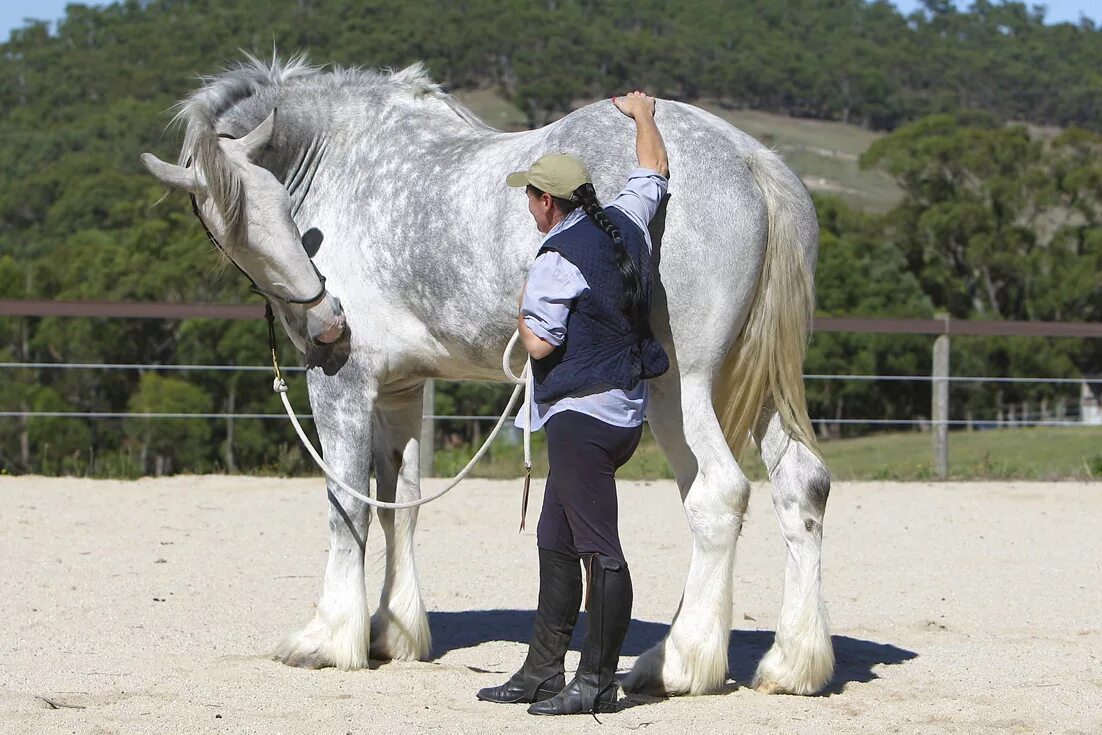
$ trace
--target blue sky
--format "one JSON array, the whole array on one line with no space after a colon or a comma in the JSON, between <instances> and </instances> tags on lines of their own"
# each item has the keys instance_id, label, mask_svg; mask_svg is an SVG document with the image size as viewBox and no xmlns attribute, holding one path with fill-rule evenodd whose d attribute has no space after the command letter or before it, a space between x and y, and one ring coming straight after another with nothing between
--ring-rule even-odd
<instances>
[{"instance_id":1,"label":"blue sky","mask_svg":"<svg viewBox=\"0 0 1102 735\"><path fill-rule=\"evenodd\" d=\"M73 0L0 0L0 39L7 40L12 29L20 27L24 18L55 20L63 16L65 5ZM1102 21L1102 9L1099 5L1099 0L1049 0L1045 4L1050 8L1046 17L1050 22L1072 21L1077 22L1081 12L1086 14L1096 22ZM920 0L892 0L905 12L909 12L920 6ZM971 0L958 0L958 6L967 6Z\"/></svg>"},{"instance_id":2,"label":"blue sky","mask_svg":"<svg viewBox=\"0 0 1102 735\"><path fill-rule=\"evenodd\" d=\"M0 39L7 41L12 30L22 26L24 18L32 18L38 20L56 20L64 16L64 9L67 4L73 4L73 0L0 0ZM82 4L103 4L94 2Z\"/></svg>"},{"instance_id":3,"label":"blue sky","mask_svg":"<svg viewBox=\"0 0 1102 735\"><path fill-rule=\"evenodd\" d=\"M1025 0L1027 5L1045 4L1048 9L1045 16L1048 23L1065 22L1077 23L1081 13L1098 23L1102 18L1102 8L1098 0L1035 0ZM891 0L903 12L908 13L921 7L922 3L918 0ZM971 0L957 0L956 6L966 8L971 4Z\"/></svg>"}]
</instances>

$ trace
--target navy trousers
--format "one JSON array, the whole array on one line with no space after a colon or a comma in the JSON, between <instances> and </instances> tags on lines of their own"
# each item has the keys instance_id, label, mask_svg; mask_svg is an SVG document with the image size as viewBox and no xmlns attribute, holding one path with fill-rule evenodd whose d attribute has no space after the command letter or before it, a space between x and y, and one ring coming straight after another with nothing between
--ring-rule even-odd
<instances>
[{"instance_id":1,"label":"navy trousers","mask_svg":"<svg viewBox=\"0 0 1102 735\"><path fill-rule=\"evenodd\" d=\"M578 412L567 410L552 416L545 425L550 469L537 531L537 545L541 548L575 556L596 552L626 563L618 534L618 509L615 478L615 471L630 459L638 445L642 432L642 426L628 428L615 426Z\"/></svg>"}]
</instances>

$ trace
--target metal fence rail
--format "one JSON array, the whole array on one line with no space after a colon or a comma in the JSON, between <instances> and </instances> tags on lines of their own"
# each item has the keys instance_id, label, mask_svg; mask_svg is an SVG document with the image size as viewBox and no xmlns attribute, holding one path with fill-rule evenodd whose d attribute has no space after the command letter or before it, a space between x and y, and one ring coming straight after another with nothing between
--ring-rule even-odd
<instances>
[{"instance_id":1,"label":"metal fence rail","mask_svg":"<svg viewBox=\"0 0 1102 735\"><path fill-rule=\"evenodd\" d=\"M184 419L189 418L212 419L287 419L286 413L214 413L192 412L92 412L48 411L0 411L0 417L83 418L107 419L128 418ZM296 418L312 420L312 414L296 414Z\"/></svg>"},{"instance_id":2,"label":"metal fence rail","mask_svg":"<svg viewBox=\"0 0 1102 735\"><path fill-rule=\"evenodd\" d=\"M244 365L240 366L232 365L186 364L182 365L162 364L108 363L59 363L37 362L0 362L0 369L50 369L137 370L162 371L208 371L245 372L272 371L272 365ZM284 372L305 372L306 368L297 366L286 366L281 365L280 369Z\"/></svg>"},{"instance_id":3,"label":"metal fence rail","mask_svg":"<svg viewBox=\"0 0 1102 735\"><path fill-rule=\"evenodd\" d=\"M922 427L945 426L1023 426L1060 427L1083 426L1082 421L1048 417L1047 413L1028 414L1019 416L975 417L969 419L925 418L907 418L891 419L875 417L814 418L811 423L819 425L918 426ZM284 413L184 412L31 411L0 411L0 418L151 419L276 420L286 418ZM273 368L263 365L168 364L107 363L0 362L0 370L36 369L55 370L158 371L269 372ZM827 381L843 381L930 382L941 380L953 383L1005 383L1075 385L1083 383L1081 378L979 376L949 376L942 378L930 375L810 374L804 374L804 380ZM424 413L422 418L429 421L498 421L497 416ZM282 368L285 372L304 372L306 368L293 366ZM298 413L296 418L312 420L312 413Z\"/></svg>"},{"instance_id":4,"label":"metal fence rail","mask_svg":"<svg viewBox=\"0 0 1102 735\"><path fill-rule=\"evenodd\" d=\"M284 413L171 413L104 411L0 411L0 418L115 419L138 418L149 419L284 419ZM249 372L270 372L271 365L152 365L133 363L0 363L0 369L114 370ZM899 382L931 382L935 380L975 383L1048 383L1052 385L1080 385L1084 378L1017 378L998 376L950 376L942 378L928 375L874 375L856 374L842 375L808 374L803 376L804 380L880 381ZM813 424L850 424L913 426L927 426L939 424L954 426L980 424L1007 423L1007 419L998 417L965 419L903 419L859 418L811 419ZM498 421L496 415L440 414L428 412L421 418L436 421ZM1081 421L1054 420L1043 418L1036 420L1027 417L1012 419L1013 425L1044 426L1081 426ZM280 367L285 372L305 372L305 367ZM300 419L312 419L312 413L300 413L295 415Z\"/></svg>"},{"instance_id":5,"label":"metal fence rail","mask_svg":"<svg viewBox=\"0 0 1102 735\"><path fill-rule=\"evenodd\" d=\"M932 426L936 425L957 426L995 426L999 428L1030 427L1082 427L1086 425L1081 421L1059 420L1009 419L985 418L936 420L932 419L827 418L813 419L811 424L821 425ZM247 419L266 420L287 419L286 413L197 413L117 412L17 411L0 411L0 418L42 418L119 419L133 418L154 419ZM430 415L421 416L429 420L484 421L497 422L500 416L462 415ZM295 413L299 420L313 420L312 414Z\"/></svg>"},{"instance_id":6,"label":"metal fence rail","mask_svg":"<svg viewBox=\"0 0 1102 735\"><path fill-rule=\"evenodd\" d=\"M1054 419L1043 407L1038 420L1030 412L1018 417L1012 406L1009 417L949 419L949 385L967 383L1001 383L1071 385L1084 383L1080 378L977 376L953 376L949 368L949 336L973 336L1102 338L1102 323L1037 322L851 317L815 317L814 331L926 335L934 336L931 375L804 375L806 381L880 381L932 383L931 418L890 419L877 417L812 419L814 424L889 426L919 426L932 428L935 474L946 477L948 462L948 429L953 426L1083 426L1085 420L1102 421L1097 405L1088 417L1085 407L1079 421L1066 420L1062 408ZM261 319L264 311L259 304L179 304L128 302L24 300L0 300L0 317L146 318L175 320L197 318L228 319ZM281 418L283 414L202 413L45 412L13 411L0 413L0 417L52 418L247 419L267 420ZM59 369L251 372L270 370L266 366L102 364L98 363L0 363L2 369ZM432 411L433 381L428 381L425 392L425 425L422 436L432 437L434 420L485 421L497 417L436 415ZM431 453L421 461L431 468ZM305 368L291 367L283 370L301 372Z\"/></svg>"},{"instance_id":7,"label":"metal fence rail","mask_svg":"<svg viewBox=\"0 0 1102 735\"><path fill-rule=\"evenodd\" d=\"M239 365L185 364L181 365L120 363L92 363L0 362L0 369L54 369L69 370L73 369L170 371L271 372L271 365ZM940 379L930 375L881 375L859 374L803 374L803 380L891 381L910 382L929 382ZM973 376L958 376L952 375L942 379L952 382L963 382L1077 384L1084 382L1085 378ZM307 368L298 366L281 366L282 372L305 372Z\"/></svg>"},{"instance_id":8,"label":"metal fence rail","mask_svg":"<svg viewBox=\"0 0 1102 735\"><path fill-rule=\"evenodd\" d=\"M949 318L921 319L886 317L838 317L818 316L814 318L813 330L821 332L857 332L864 333L975 336L1025 336L1102 338L1102 323L962 320ZM200 304L112 301L71 301L36 299L0 300L0 316L29 317L128 318L173 319L206 318L242 320L263 318L263 306L257 303L239 304Z\"/></svg>"}]
</instances>

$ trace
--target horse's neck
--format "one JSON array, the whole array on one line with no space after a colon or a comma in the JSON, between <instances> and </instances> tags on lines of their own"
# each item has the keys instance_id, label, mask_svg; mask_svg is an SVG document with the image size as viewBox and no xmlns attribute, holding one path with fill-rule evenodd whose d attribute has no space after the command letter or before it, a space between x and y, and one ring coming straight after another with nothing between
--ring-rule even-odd
<instances>
[{"instance_id":1,"label":"horse's neck","mask_svg":"<svg viewBox=\"0 0 1102 735\"><path fill-rule=\"evenodd\" d=\"M311 111L309 117L301 121L289 120L290 133L264 163L288 188L296 211L308 212L319 207L326 208L333 202L319 202L311 196L311 187L318 178L350 184L332 187L353 198L343 204L356 207L365 203L357 193L356 182L396 170L429 163L440 146L473 145L497 132L464 118L443 99L433 98L414 101L405 100L374 106L343 104L332 108L323 116ZM411 184L407 181L401 181L403 187Z\"/></svg>"},{"instance_id":2,"label":"horse's neck","mask_svg":"<svg viewBox=\"0 0 1102 735\"><path fill-rule=\"evenodd\" d=\"M406 252L426 236L434 237L434 244L448 247L437 229L431 236L429 224L453 209L464 210L462 216L480 221L496 216L497 207L465 207L469 202L450 201L441 191L451 190L442 181L471 177L470 191L487 191L486 183L464 167L498 131L474 125L457 114L443 99L401 101L389 107L378 106L365 113L347 107L334 109L323 124L294 126L297 134L280 143L281 151L271 170L289 185L296 220L302 230L318 226L325 236L320 258L330 267L348 268L363 278L373 278L395 258L410 258L414 269L422 267L434 248ZM483 233L489 228L475 225L467 229ZM488 249L499 243L485 242ZM480 195L472 193L471 202ZM505 175L495 170L493 176Z\"/></svg>"},{"instance_id":3,"label":"horse's neck","mask_svg":"<svg viewBox=\"0 0 1102 735\"><path fill-rule=\"evenodd\" d=\"M477 361L495 365L502 340L507 339L526 264L534 256L539 238L525 210L523 191L502 189L503 176L523 159L532 143L474 126L451 111L441 99L429 104L422 101L405 109L376 110L373 116L341 116L340 127L314 130L314 135L288 146L288 172L312 147L324 149L297 221L302 229L318 227L326 237L315 260L349 311L369 309L375 324L403 324L406 330L421 322L425 340L441 342L451 352L480 356Z\"/></svg>"}]
</instances>

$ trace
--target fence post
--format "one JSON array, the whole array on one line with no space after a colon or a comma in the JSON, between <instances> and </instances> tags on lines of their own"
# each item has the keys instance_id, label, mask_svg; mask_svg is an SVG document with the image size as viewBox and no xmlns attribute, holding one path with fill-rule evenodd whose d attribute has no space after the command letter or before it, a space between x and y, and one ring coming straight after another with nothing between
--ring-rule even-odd
<instances>
[{"instance_id":1,"label":"fence post","mask_svg":"<svg viewBox=\"0 0 1102 735\"><path fill-rule=\"evenodd\" d=\"M423 393L423 417L419 447L420 461L420 477L432 477L434 473L434 455L435 421L432 417L434 413L434 381L430 379L425 382Z\"/></svg>"},{"instance_id":2,"label":"fence post","mask_svg":"<svg viewBox=\"0 0 1102 735\"><path fill-rule=\"evenodd\" d=\"M935 339L933 350L932 395L931 412L933 427L934 472L939 479L945 479L948 474L948 434L949 404L949 383L948 378L950 374L949 355L950 339L948 335L941 335Z\"/></svg>"}]
</instances>

